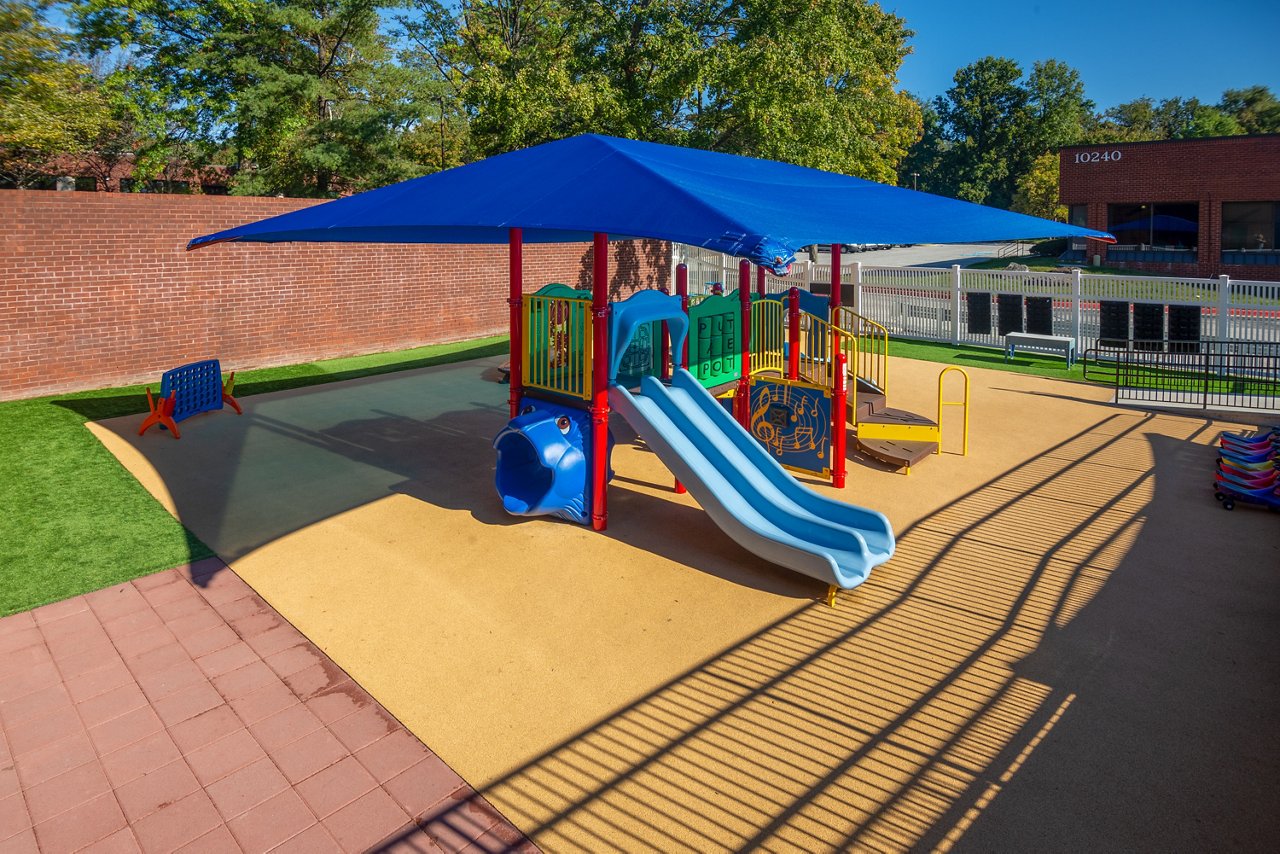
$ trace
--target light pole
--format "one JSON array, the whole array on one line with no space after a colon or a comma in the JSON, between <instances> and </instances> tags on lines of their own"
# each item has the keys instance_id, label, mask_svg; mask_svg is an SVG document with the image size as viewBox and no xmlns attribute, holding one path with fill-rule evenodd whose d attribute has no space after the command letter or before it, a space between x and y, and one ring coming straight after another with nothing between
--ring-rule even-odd
<instances>
[{"instance_id":1,"label":"light pole","mask_svg":"<svg viewBox=\"0 0 1280 854\"><path fill-rule=\"evenodd\" d=\"M911 173L913 180L913 190L918 190L917 184L918 172L913 172Z\"/></svg>"}]
</instances>

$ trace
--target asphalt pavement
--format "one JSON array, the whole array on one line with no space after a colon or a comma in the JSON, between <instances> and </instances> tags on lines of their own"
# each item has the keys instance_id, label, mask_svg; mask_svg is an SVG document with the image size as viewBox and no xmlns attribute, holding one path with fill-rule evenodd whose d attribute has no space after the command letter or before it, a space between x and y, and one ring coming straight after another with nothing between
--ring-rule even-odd
<instances>
[{"instance_id":1,"label":"asphalt pavement","mask_svg":"<svg viewBox=\"0 0 1280 854\"><path fill-rule=\"evenodd\" d=\"M857 260L869 265L898 266L950 267L956 263L963 267L997 256L1005 244L922 244L906 247L853 253L845 252L843 259L846 264L850 260ZM823 249L819 254L819 263L827 263L829 252ZM802 253L798 253L799 258L807 257Z\"/></svg>"}]
</instances>

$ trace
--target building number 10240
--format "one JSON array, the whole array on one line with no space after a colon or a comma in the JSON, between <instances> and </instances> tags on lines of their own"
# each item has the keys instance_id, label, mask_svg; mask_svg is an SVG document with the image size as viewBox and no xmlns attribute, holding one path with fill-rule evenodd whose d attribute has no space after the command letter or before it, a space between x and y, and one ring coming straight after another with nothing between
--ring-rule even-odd
<instances>
[{"instance_id":1,"label":"building number 10240","mask_svg":"<svg viewBox=\"0 0 1280 854\"><path fill-rule=\"evenodd\" d=\"M1107 151L1075 152L1075 163L1093 163L1117 161L1121 160L1122 155L1122 151L1118 150L1111 150Z\"/></svg>"}]
</instances>

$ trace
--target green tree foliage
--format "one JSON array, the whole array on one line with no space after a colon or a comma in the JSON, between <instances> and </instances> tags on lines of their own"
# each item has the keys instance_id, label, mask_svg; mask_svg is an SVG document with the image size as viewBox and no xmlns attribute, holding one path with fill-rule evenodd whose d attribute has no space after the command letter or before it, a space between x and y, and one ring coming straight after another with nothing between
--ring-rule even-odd
<instances>
[{"instance_id":1,"label":"green tree foliage","mask_svg":"<svg viewBox=\"0 0 1280 854\"><path fill-rule=\"evenodd\" d=\"M918 174L921 189L1052 218L1061 218L1065 213L1057 204L1057 149L1070 145L1223 136L1280 129L1280 104L1265 87L1227 91L1218 106L1204 104L1194 98L1172 98L1159 101L1145 97L1115 105L1098 114L1075 69L1055 59L1036 63L1024 81L1019 65L1007 58L987 57L957 71L951 88L925 111L922 135L901 164L900 178Z\"/></svg>"},{"instance_id":2,"label":"green tree foliage","mask_svg":"<svg viewBox=\"0 0 1280 854\"><path fill-rule=\"evenodd\" d=\"M1053 152L1046 152L1035 159L1028 170L1018 177L1011 207L1015 211L1054 220L1066 221L1067 209L1059 203L1059 156Z\"/></svg>"},{"instance_id":3,"label":"green tree foliage","mask_svg":"<svg viewBox=\"0 0 1280 854\"><path fill-rule=\"evenodd\" d=\"M1144 97L1117 105L1103 112L1095 126L1086 137L1086 141L1100 143L1193 138L1211 136L1237 135L1243 132L1235 118L1220 108L1203 104L1197 99L1172 98L1159 101Z\"/></svg>"},{"instance_id":4,"label":"green tree foliage","mask_svg":"<svg viewBox=\"0 0 1280 854\"><path fill-rule=\"evenodd\" d=\"M905 40L911 35L903 20L861 0L760 0L730 5L707 33L696 108L690 119L689 141L696 146L793 162L882 181L893 181L898 165L921 130L921 113L914 99L895 90L897 72L908 51Z\"/></svg>"},{"instance_id":5,"label":"green tree foliage","mask_svg":"<svg viewBox=\"0 0 1280 854\"><path fill-rule=\"evenodd\" d=\"M1094 102L1085 97L1084 87L1077 71L1059 60L1050 60L1035 63L1026 85L1027 90L1029 145L1038 160L1044 153L1078 142L1092 122L1095 108Z\"/></svg>"},{"instance_id":6,"label":"green tree foliage","mask_svg":"<svg viewBox=\"0 0 1280 854\"><path fill-rule=\"evenodd\" d=\"M412 80L394 65L390 39L380 31L379 0L81 0L72 9L86 45L95 49L123 51L130 61L117 73L122 91L141 101L137 110L145 113L160 105L167 124L158 148L161 157L174 149L224 163L231 171L236 193L328 196L340 189L360 189L403 177L413 167L400 156L397 135L417 119Z\"/></svg>"},{"instance_id":7,"label":"green tree foliage","mask_svg":"<svg viewBox=\"0 0 1280 854\"><path fill-rule=\"evenodd\" d=\"M22 189L43 176L53 160L86 152L110 120L109 110L86 65L70 57L67 37L45 24L42 16L48 4L27 0L0 0L0 177Z\"/></svg>"},{"instance_id":8,"label":"green tree foliage","mask_svg":"<svg viewBox=\"0 0 1280 854\"><path fill-rule=\"evenodd\" d=\"M1219 110L1235 119L1244 134L1280 133L1280 101L1266 86L1254 86L1243 89L1226 90L1218 106Z\"/></svg>"},{"instance_id":9,"label":"green tree foliage","mask_svg":"<svg viewBox=\"0 0 1280 854\"><path fill-rule=\"evenodd\" d=\"M956 71L953 86L934 101L942 139L948 143L939 162L932 171L939 184L929 183L927 189L970 201L1004 207L1011 203L1017 179L1030 162L1027 131L1032 115L1029 92L1021 84L1022 70L1015 61L1006 58L986 57Z\"/></svg>"},{"instance_id":10,"label":"green tree foliage","mask_svg":"<svg viewBox=\"0 0 1280 854\"><path fill-rule=\"evenodd\" d=\"M435 68L469 116L471 139L478 154L489 154L589 131L774 158L881 179L892 179L896 166L919 131L919 111L913 100L893 89L909 33L901 20L862 0L759 0L713 4L691 0L464 0L455 6L431 0L419 0L414 14L400 17L405 34L415 46L418 66Z\"/></svg>"}]
</instances>

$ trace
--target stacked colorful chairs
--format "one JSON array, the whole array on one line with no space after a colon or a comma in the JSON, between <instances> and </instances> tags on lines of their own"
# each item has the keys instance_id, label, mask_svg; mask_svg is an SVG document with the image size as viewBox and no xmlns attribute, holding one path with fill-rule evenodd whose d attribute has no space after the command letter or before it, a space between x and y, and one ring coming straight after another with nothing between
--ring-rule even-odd
<instances>
[{"instance_id":1,"label":"stacked colorful chairs","mask_svg":"<svg viewBox=\"0 0 1280 854\"><path fill-rule=\"evenodd\" d=\"M1274 510L1280 509L1280 427L1272 427L1268 431L1250 436L1228 433L1221 435L1215 480L1215 498L1221 502L1224 509L1233 510L1236 501L1259 504Z\"/></svg>"}]
</instances>

